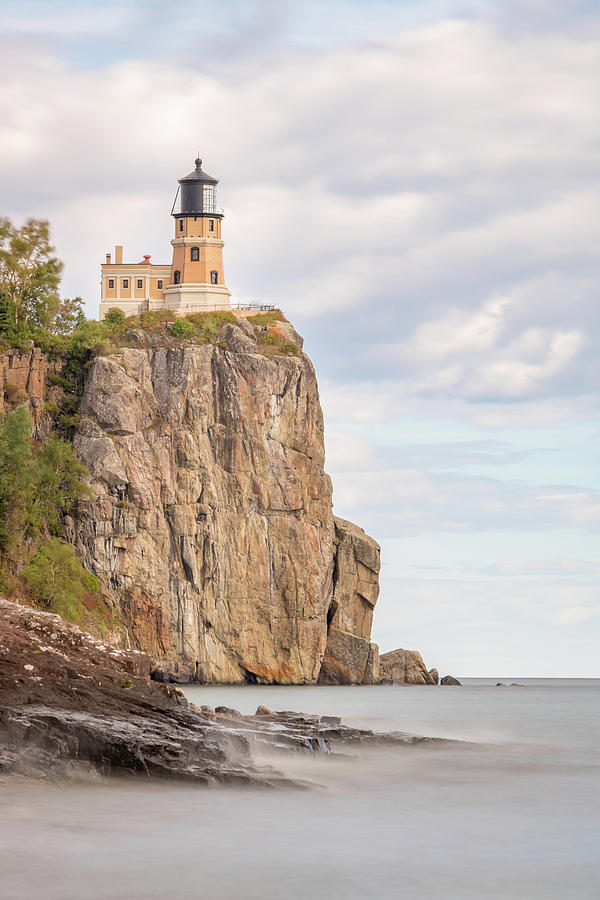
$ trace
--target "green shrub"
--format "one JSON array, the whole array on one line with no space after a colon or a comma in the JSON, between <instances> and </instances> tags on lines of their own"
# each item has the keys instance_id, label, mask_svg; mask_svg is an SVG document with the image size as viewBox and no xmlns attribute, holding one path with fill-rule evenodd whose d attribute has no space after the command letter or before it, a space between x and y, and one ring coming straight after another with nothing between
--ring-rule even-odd
<instances>
[{"instance_id":1,"label":"green shrub","mask_svg":"<svg viewBox=\"0 0 600 900\"><path fill-rule=\"evenodd\" d=\"M125 313L121 309L117 308L110 308L107 312L104 318L104 322L109 326L118 325L122 324L125 320Z\"/></svg>"},{"instance_id":2,"label":"green shrub","mask_svg":"<svg viewBox=\"0 0 600 900\"><path fill-rule=\"evenodd\" d=\"M287 341L282 344L278 351L277 351L279 355L288 356L299 356L299 352L297 347L293 342Z\"/></svg>"},{"instance_id":3,"label":"green shrub","mask_svg":"<svg viewBox=\"0 0 600 900\"><path fill-rule=\"evenodd\" d=\"M177 318L169 328L170 334L176 337L187 339L192 339L196 337L197 333L197 329L192 322L184 318Z\"/></svg>"},{"instance_id":4,"label":"green shrub","mask_svg":"<svg viewBox=\"0 0 600 900\"><path fill-rule=\"evenodd\" d=\"M52 538L42 544L32 560L24 569L23 576L37 605L50 611L57 613L66 620L79 623L86 618L86 601L90 595L97 594L99 585L97 577L86 571L71 545L65 543L57 538Z\"/></svg>"}]
</instances>

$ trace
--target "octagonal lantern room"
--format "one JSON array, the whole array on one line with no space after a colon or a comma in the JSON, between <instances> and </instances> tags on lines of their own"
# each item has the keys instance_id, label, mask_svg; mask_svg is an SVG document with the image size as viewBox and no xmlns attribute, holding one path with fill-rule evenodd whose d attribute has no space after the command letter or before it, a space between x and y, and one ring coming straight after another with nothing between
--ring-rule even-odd
<instances>
[{"instance_id":1,"label":"octagonal lantern room","mask_svg":"<svg viewBox=\"0 0 600 900\"><path fill-rule=\"evenodd\" d=\"M195 170L178 180L179 184L178 194L173 205L172 215L176 217L185 216L208 216L222 218L223 212L216 207L216 187L219 180L202 171L202 160L198 157L195 161ZM179 196L179 204L176 210L178 198Z\"/></svg>"}]
</instances>

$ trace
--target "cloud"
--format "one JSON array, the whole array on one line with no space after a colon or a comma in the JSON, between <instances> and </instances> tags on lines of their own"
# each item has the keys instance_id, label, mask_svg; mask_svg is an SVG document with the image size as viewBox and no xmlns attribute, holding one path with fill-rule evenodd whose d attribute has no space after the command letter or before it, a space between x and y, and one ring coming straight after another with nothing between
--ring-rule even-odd
<instances>
[{"instance_id":1,"label":"cloud","mask_svg":"<svg viewBox=\"0 0 600 900\"><path fill-rule=\"evenodd\" d=\"M571 625L584 623L600 617L600 603L595 606L572 606L562 610L558 613L554 621L557 626Z\"/></svg>"}]
</instances>

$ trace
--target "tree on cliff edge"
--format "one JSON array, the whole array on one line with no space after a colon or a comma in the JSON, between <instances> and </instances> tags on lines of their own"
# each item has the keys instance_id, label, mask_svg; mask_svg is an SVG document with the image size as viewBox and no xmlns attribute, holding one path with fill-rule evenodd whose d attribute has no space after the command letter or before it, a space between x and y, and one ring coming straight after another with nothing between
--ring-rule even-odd
<instances>
[{"instance_id":1,"label":"tree on cliff edge","mask_svg":"<svg viewBox=\"0 0 600 900\"><path fill-rule=\"evenodd\" d=\"M27 327L48 329L60 307L59 287L62 264L54 254L54 247L50 244L49 225L46 220L28 219L21 228L16 228L8 218L0 218L0 290L8 304L15 327L21 331Z\"/></svg>"}]
</instances>

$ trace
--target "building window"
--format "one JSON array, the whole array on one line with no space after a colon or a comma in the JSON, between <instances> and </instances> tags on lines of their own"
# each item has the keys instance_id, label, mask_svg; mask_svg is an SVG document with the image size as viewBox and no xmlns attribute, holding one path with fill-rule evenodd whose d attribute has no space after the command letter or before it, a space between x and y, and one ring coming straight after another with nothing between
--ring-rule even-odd
<instances>
[{"instance_id":1,"label":"building window","mask_svg":"<svg viewBox=\"0 0 600 900\"><path fill-rule=\"evenodd\" d=\"M143 287L143 280L141 279L137 279L137 287L138 289L142 289Z\"/></svg>"},{"instance_id":2,"label":"building window","mask_svg":"<svg viewBox=\"0 0 600 900\"><path fill-rule=\"evenodd\" d=\"M211 283L213 284L217 284L218 282L218 273L216 270L212 270L210 274L211 276Z\"/></svg>"},{"instance_id":3,"label":"building window","mask_svg":"<svg viewBox=\"0 0 600 900\"><path fill-rule=\"evenodd\" d=\"M214 230L214 221L213 219L209 219L209 232L213 232Z\"/></svg>"},{"instance_id":4,"label":"building window","mask_svg":"<svg viewBox=\"0 0 600 900\"><path fill-rule=\"evenodd\" d=\"M110 289L114 289L115 285L115 280L111 278L112 279L108 279L108 288Z\"/></svg>"},{"instance_id":5,"label":"building window","mask_svg":"<svg viewBox=\"0 0 600 900\"><path fill-rule=\"evenodd\" d=\"M179 222L179 231L182 232L184 228L184 223L183 219L180 219Z\"/></svg>"},{"instance_id":6,"label":"building window","mask_svg":"<svg viewBox=\"0 0 600 900\"><path fill-rule=\"evenodd\" d=\"M129 286L129 280L126 278L124 278L123 281L123 288L128 288Z\"/></svg>"},{"instance_id":7,"label":"building window","mask_svg":"<svg viewBox=\"0 0 600 900\"><path fill-rule=\"evenodd\" d=\"M157 282L157 287L160 291L163 287L163 281L159 279Z\"/></svg>"},{"instance_id":8,"label":"building window","mask_svg":"<svg viewBox=\"0 0 600 900\"><path fill-rule=\"evenodd\" d=\"M174 273L174 284L180 284L181 276L181 272L177 269Z\"/></svg>"},{"instance_id":9,"label":"building window","mask_svg":"<svg viewBox=\"0 0 600 900\"><path fill-rule=\"evenodd\" d=\"M192 247L191 250L191 261L199 261L199 248L197 247Z\"/></svg>"}]
</instances>

